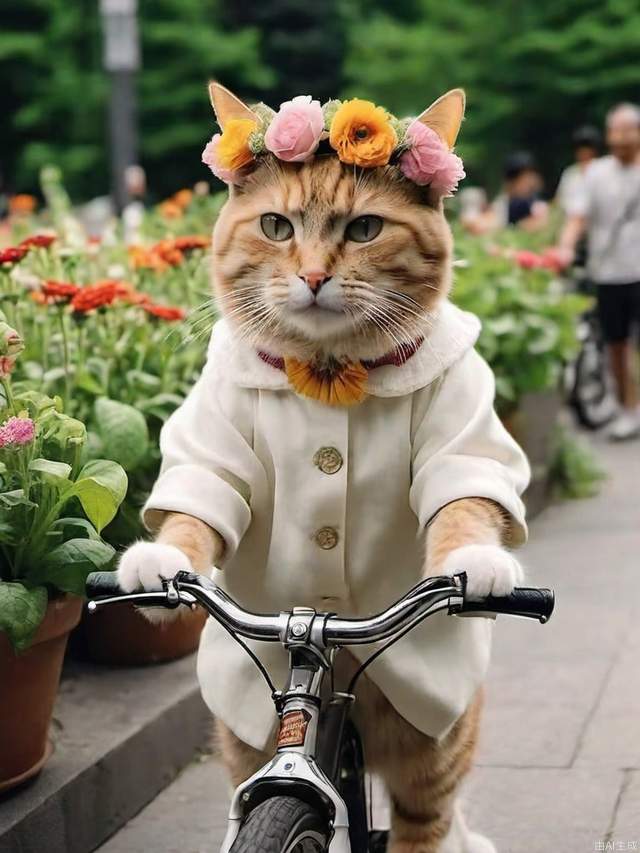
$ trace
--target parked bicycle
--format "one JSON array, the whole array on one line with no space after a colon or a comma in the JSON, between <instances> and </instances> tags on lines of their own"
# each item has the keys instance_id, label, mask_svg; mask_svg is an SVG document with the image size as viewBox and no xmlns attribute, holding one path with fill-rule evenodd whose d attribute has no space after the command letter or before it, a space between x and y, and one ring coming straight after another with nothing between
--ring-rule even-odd
<instances>
[{"instance_id":1,"label":"parked bicycle","mask_svg":"<svg viewBox=\"0 0 640 853\"><path fill-rule=\"evenodd\" d=\"M272 692L280 723L276 753L266 765L236 789L229 812L228 829L220 853L383 853L387 838L369 833L364 786L364 757L358 733L349 718L356 684L370 663L415 626L436 612L445 611L455 616L492 616L501 613L548 621L554 606L554 594L549 589L521 588L504 598L488 597L479 602L465 599L466 575L425 579L384 612L367 618L347 618L302 607L278 614L262 615L246 612L208 578L182 571L164 584L162 591L125 594L118 588L115 573L93 573L87 580L90 612L120 602L169 607L202 605L246 650L263 674ZM324 677L332 674L336 655L343 646L383 643L355 672L345 692L331 691L328 701L321 701ZM289 651L289 675L284 691L276 690L269 675L244 639L281 643Z\"/></svg>"}]
</instances>

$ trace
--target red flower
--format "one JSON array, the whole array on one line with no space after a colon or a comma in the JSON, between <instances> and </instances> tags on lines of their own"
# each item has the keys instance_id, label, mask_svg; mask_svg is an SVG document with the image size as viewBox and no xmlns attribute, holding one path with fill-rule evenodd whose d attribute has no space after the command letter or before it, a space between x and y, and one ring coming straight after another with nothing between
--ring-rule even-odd
<instances>
[{"instance_id":1,"label":"red flower","mask_svg":"<svg viewBox=\"0 0 640 853\"><path fill-rule=\"evenodd\" d=\"M62 304L70 302L82 289L75 284L50 280L46 280L42 285L41 291L47 303Z\"/></svg>"},{"instance_id":2,"label":"red flower","mask_svg":"<svg viewBox=\"0 0 640 853\"><path fill-rule=\"evenodd\" d=\"M185 311L178 307L159 305L151 303L142 304L143 309L152 316L168 322L173 322L182 320L185 316Z\"/></svg>"},{"instance_id":3,"label":"red flower","mask_svg":"<svg viewBox=\"0 0 640 853\"><path fill-rule=\"evenodd\" d=\"M38 234L27 238L20 243L19 246L26 249L33 248L49 248L56 239L56 235Z\"/></svg>"},{"instance_id":4,"label":"red flower","mask_svg":"<svg viewBox=\"0 0 640 853\"><path fill-rule=\"evenodd\" d=\"M84 314L97 309L111 304L118 296L118 282L110 281L106 281L90 285L80 288L71 301L71 306L74 312L80 314Z\"/></svg>"},{"instance_id":5,"label":"red flower","mask_svg":"<svg viewBox=\"0 0 640 853\"><path fill-rule=\"evenodd\" d=\"M209 245L209 238L199 235L178 236L173 240L175 248L183 252L198 249L206 249Z\"/></svg>"},{"instance_id":6,"label":"red flower","mask_svg":"<svg viewBox=\"0 0 640 853\"><path fill-rule=\"evenodd\" d=\"M515 252L514 256L517 264L524 269L535 269L543 266L543 262L541 256L529 250L520 250Z\"/></svg>"},{"instance_id":7,"label":"red flower","mask_svg":"<svg viewBox=\"0 0 640 853\"><path fill-rule=\"evenodd\" d=\"M0 264L9 264L11 265L17 263L23 259L27 253L27 249L20 246L16 247L10 247L0 251Z\"/></svg>"}]
</instances>

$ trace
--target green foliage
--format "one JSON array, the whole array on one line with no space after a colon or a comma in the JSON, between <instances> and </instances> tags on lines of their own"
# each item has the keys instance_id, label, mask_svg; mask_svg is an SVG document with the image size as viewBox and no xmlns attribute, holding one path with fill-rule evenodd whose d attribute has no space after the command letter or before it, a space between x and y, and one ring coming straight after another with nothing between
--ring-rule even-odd
<instances>
[{"instance_id":1,"label":"green foliage","mask_svg":"<svg viewBox=\"0 0 640 853\"><path fill-rule=\"evenodd\" d=\"M490 364L496 377L497 408L504 415L516 408L523 393L555 389L559 383L563 366L577 352L576 319L591 304L588 298L566 293L562 284L544 269L526 270L519 268L512 257L498 252L489 253L479 240L459 235L455 250L459 259L454 278L453 299L459 306L477 315L483 323L478 349Z\"/></svg>"},{"instance_id":2,"label":"green foliage","mask_svg":"<svg viewBox=\"0 0 640 853\"><path fill-rule=\"evenodd\" d=\"M127 491L127 476L119 464L109 460L95 460L79 468L79 460L86 437L84 426L62 412L60 401L34 391L14 396L7 376L2 379L5 403L0 409L0 421L5 424L11 416L19 424L30 426L30 433L12 440L4 439L0 450L0 627L18 650L26 647L44 615L49 595L70 592L82 596L87 573L110 567L115 550L100 538L100 531L115 515Z\"/></svg>"},{"instance_id":3,"label":"green foliage","mask_svg":"<svg viewBox=\"0 0 640 853\"><path fill-rule=\"evenodd\" d=\"M563 428L558 431L552 462L550 468L550 475L557 497L567 499L576 499L591 497L598 493L599 486L606 476L604 471L595 458L591 449L584 441L568 430Z\"/></svg>"},{"instance_id":4,"label":"green foliage","mask_svg":"<svg viewBox=\"0 0 640 853\"><path fill-rule=\"evenodd\" d=\"M357 4L346 63L349 93L376 99L397 114L418 112L450 87L463 86L468 92L468 109L459 147L471 178L479 183L498 182L502 162L508 151L523 147L533 150L550 176L555 177L570 157L570 132L585 122L601 124L606 111L614 102L637 99L640 82L640 68L636 60L640 31L640 6L633 0L562 0L552 3L500 0L485 5L464 0L449 0L447 4L426 0L417 0L413 9L397 15L393 3Z\"/></svg>"}]
</instances>

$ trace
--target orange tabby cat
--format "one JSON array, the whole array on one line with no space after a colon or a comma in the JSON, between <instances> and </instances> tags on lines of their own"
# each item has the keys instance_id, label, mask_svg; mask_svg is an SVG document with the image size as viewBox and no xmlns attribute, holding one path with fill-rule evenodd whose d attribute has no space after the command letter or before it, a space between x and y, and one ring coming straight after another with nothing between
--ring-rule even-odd
<instances>
[{"instance_id":1,"label":"orange tabby cat","mask_svg":"<svg viewBox=\"0 0 640 853\"><path fill-rule=\"evenodd\" d=\"M442 331L451 276L452 239L438 195L405 179L395 165L359 171L331 156L319 156L307 163L285 163L267 157L232 191L214 229L214 286L225 321L226 339L216 330L205 376L163 433L164 470L147 508L145 520L157 533L156 543L136 543L122 558L118 572L123 588L152 587L182 568L208 573L212 566L226 565L215 579L242 600L238 579L250 548L253 561L242 604L267 611L297 604L363 615L399 597L418 577L467 571L470 595L506 594L523 578L520 566L505 546L523 539L523 523L517 495L527 482L526 463L491 411L492 389L488 370L468 344L459 343L467 327L458 318ZM465 830L455 802L459 784L471 765L480 717L482 661L476 681L464 682L453 698L433 700L435 723L417 709L418 695L397 699L382 669L360 680L355 716L369 765L383 776L391 796L393 819L391 853L493 851L491 842ZM289 364L331 365L369 363L370 396L344 413L298 396ZM218 722L222 755L234 786L263 764L273 749L275 729L270 718L257 735L258 717L239 720L257 692L236 695L235 713ZM363 486L358 509L348 509L343 528L329 502L323 506L333 539L298 533L306 521L295 505L307 501L312 516L314 495L304 489L335 488L340 476L347 491ZM309 466L316 429L327 444L333 437L323 418L349 418L339 462L342 471L330 477ZM454 655L486 641L484 620L442 619L425 638L456 637ZM200 663L200 680L214 679L206 700L224 717L216 702L231 678L230 650L222 650ZM453 93L422 119L440 131L444 122L452 145L462 117L461 95ZM473 433L473 446L451 445L445 473L423 460L419 442L435 457L447 446L448 419L456 420L456 442ZM353 548L361 541L371 543L371 554L346 557L334 589L328 589L338 550ZM286 477L285 512L276 515L280 478ZM479 380L455 379L470 358ZM285 446L279 451L269 431L279 420ZM487 389L481 414L473 402L477 385ZM288 525L289 546L276 547L280 527ZM276 574L289 549L294 553L287 574ZM404 352L407 361L383 362L388 353ZM197 509L189 490L203 493L202 509ZM343 651L343 668L352 669L356 660ZM316 565L294 552L308 547ZM504 501L493 478L514 496ZM218 119L224 127L225 116L218 97ZM388 524L379 506L388 501ZM409 375L401 394L398 377ZM412 575L402 573L413 559ZM374 553L384 553L378 569ZM455 681L455 656L449 665Z\"/></svg>"}]
</instances>

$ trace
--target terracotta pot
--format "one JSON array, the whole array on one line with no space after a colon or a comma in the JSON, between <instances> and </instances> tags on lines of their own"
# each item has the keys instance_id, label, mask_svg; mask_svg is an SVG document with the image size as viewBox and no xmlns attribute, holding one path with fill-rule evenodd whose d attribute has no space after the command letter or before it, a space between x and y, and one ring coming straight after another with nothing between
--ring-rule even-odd
<instances>
[{"instance_id":1,"label":"terracotta pot","mask_svg":"<svg viewBox=\"0 0 640 853\"><path fill-rule=\"evenodd\" d=\"M174 619L160 623L151 623L131 604L117 604L93 614L85 614L73 642L73 652L96 662L113 665L136 666L164 662L184 657L197 649L201 632L206 621L206 614L200 607L193 611L184 608L182 613Z\"/></svg>"},{"instance_id":2,"label":"terracotta pot","mask_svg":"<svg viewBox=\"0 0 640 853\"><path fill-rule=\"evenodd\" d=\"M0 684L2 688L2 699L0 703L0 792L8 790L37 774L51 754L48 731L58 687L63 659L69 633L79 622L82 606L82 598L66 595L50 601L45 617L28 649L16 655L6 635L0 631Z\"/></svg>"}]
</instances>

